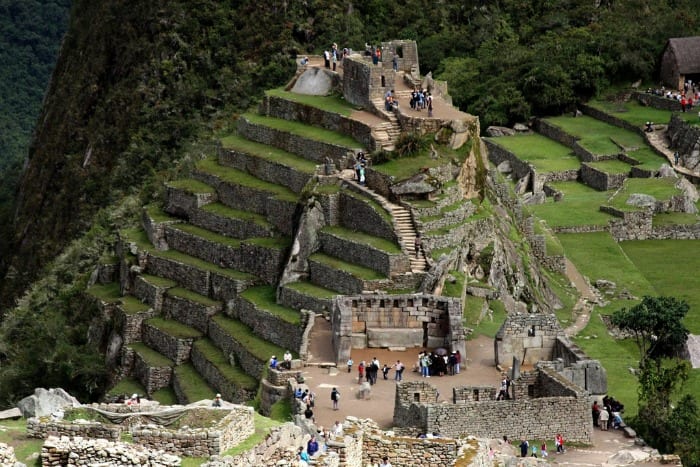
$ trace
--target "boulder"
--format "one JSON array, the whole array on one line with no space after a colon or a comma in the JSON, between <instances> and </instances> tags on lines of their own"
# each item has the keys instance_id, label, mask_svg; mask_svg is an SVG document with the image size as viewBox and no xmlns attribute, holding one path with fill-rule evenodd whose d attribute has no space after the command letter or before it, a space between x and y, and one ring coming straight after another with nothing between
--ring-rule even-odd
<instances>
[{"instance_id":1,"label":"boulder","mask_svg":"<svg viewBox=\"0 0 700 467\"><path fill-rule=\"evenodd\" d=\"M426 173L420 173L406 180L391 186L392 193L396 195L413 194L427 194L436 191L437 188L435 179Z\"/></svg>"},{"instance_id":2,"label":"boulder","mask_svg":"<svg viewBox=\"0 0 700 467\"><path fill-rule=\"evenodd\" d=\"M513 126L513 130L518 133L525 133L530 132L530 128L526 125L521 123L517 123Z\"/></svg>"},{"instance_id":3,"label":"boulder","mask_svg":"<svg viewBox=\"0 0 700 467\"><path fill-rule=\"evenodd\" d=\"M510 163L510 161L506 160L502 162L497 166L497 170L501 173L508 174L512 172L512 167Z\"/></svg>"},{"instance_id":4,"label":"boulder","mask_svg":"<svg viewBox=\"0 0 700 467\"><path fill-rule=\"evenodd\" d=\"M23 399L18 402L17 407L21 412L24 418L49 416L55 411L73 407L78 407L81 405L78 400L60 388L45 389L43 388L36 388L34 394Z\"/></svg>"},{"instance_id":5,"label":"boulder","mask_svg":"<svg viewBox=\"0 0 700 467\"><path fill-rule=\"evenodd\" d=\"M666 163L663 163L659 169L659 175L657 175L661 178L677 178L678 176L673 168L671 167Z\"/></svg>"},{"instance_id":6,"label":"boulder","mask_svg":"<svg viewBox=\"0 0 700 467\"><path fill-rule=\"evenodd\" d=\"M18 408L14 407L16 408L8 409L9 410L0 411L0 420L13 419L20 418L22 415L21 411Z\"/></svg>"},{"instance_id":7,"label":"boulder","mask_svg":"<svg viewBox=\"0 0 700 467\"><path fill-rule=\"evenodd\" d=\"M530 183L530 173L527 173L526 175L519 179L515 187L515 193L519 195L523 195L524 193L528 191L528 187Z\"/></svg>"},{"instance_id":8,"label":"boulder","mask_svg":"<svg viewBox=\"0 0 700 467\"><path fill-rule=\"evenodd\" d=\"M616 453L608 458L607 463L611 465L626 465L633 464L644 461L649 459L649 453L642 450L621 450Z\"/></svg>"},{"instance_id":9,"label":"boulder","mask_svg":"<svg viewBox=\"0 0 700 467\"><path fill-rule=\"evenodd\" d=\"M492 137L512 136L516 134L515 130L506 127L498 126L489 126L485 132L487 136Z\"/></svg>"},{"instance_id":10,"label":"boulder","mask_svg":"<svg viewBox=\"0 0 700 467\"><path fill-rule=\"evenodd\" d=\"M641 193L632 193L629 197L625 204L638 207L653 207L656 202L656 198L650 195Z\"/></svg>"},{"instance_id":11,"label":"boulder","mask_svg":"<svg viewBox=\"0 0 700 467\"><path fill-rule=\"evenodd\" d=\"M697 205L696 204L699 198L698 192L696 187L687 179L685 177L681 177L676 184L675 187L682 191L683 195L683 202L681 208L682 212L694 214L698 213Z\"/></svg>"},{"instance_id":12,"label":"boulder","mask_svg":"<svg viewBox=\"0 0 700 467\"><path fill-rule=\"evenodd\" d=\"M297 80L292 89L292 92L300 94L313 95L318 95L322 96L330 94L332 92L334 85L334 77L331 72L321 68L310 68L301 75Z\"/></svg>"},{"instance_id":13,"label":"boulder","mask_svg":"<svg viewBox=\"0 0 700 467\"><path fill-rule=\"evenodd\" d=\"M616 289L616 284L615 282L603 279L599 279L595 281L595 287L600 290L611 289Z\"/></svg>"}]
</instances>

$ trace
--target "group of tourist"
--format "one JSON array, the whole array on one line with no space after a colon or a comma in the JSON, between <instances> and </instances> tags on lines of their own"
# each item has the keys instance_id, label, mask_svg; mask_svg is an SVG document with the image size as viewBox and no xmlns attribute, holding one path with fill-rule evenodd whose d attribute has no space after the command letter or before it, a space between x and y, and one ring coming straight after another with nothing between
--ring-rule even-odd
<instances>
[{"instance_id":1,"label":"group of tourist","mask_svg":"<svg viewBox=\"0 0 700 467\"><path fill-rule=\"evenodd\" d=\"M420 111L427 108L429 117L433 117L433 98L430 92L421 88L414 88L411 94L411 98L409 104L411 109L415 110Z\"/></svg>"},{"instance_id":2,"label":"group of tourist","mask_svg":"<svg viewBox=\"0 0 700 467\"><path fill-rule=\"evenodd\" d=\"M272 355L269 361L269 368L277 370L291 370L292 354L288 349L283 356L283 361L279 362L276 356Z\"/></svg>"},{"instance_id":3,"label":"group of tourist","mask_svg":"<svg viewBox=\"0 0 700 467\"><path fill-rule=\"evenodd\" d=\"M342 439L344 432L344 427L337 419L330 431L320 426L317 430L317 435L312 435L305 446L299 447L297 451L297 466L306 466L315 464L315 458L321 454L328 451L328 440Z\"/></svg>"},{"instance_id":4,"label":"group of tourist","mask_svg":"<svg viewBox=\"0 0 700 467\"><path fill-rule=\"evenodd\" d=\"M593 422L593 427L598 426L602 431L607 431L611 428L618 429L623 426L623 422L621 414L624 410L624 405L610 396L605 396L603 399L603 403L602 407L598 405L598 400L594 401L591 409Z\"/></svg>"},{"instance_id":5,"label":"group of tourist","mask_svg":"<svg viewBox=\"0 0 700 467\"><path fill-rule=\"evenodd\" d=\"M324 58L324 67L336 71L338 63L342 64L342 60L349 55L350 51L348 48L344 48L340 51L337 44L333 43L330 50L324 50L323 56Z\"/></svg>"},{"instance_id":6,"label":"group of tourist","mask_svg":"<svg viewBox=\"0 0 700 467\"><path fill-rule=\"evenodd\" d=\"M422 377L428 378L434 376L456 375L460 373L462 358L460 351L457 350L450 353L445 352L441 354L434 352L423 351L419 353L417 362L413 371L420 372Z\"/></svg>"},{"instance_id":7,"label":"group of tourist","mask_svg":"<svg viewBox=\"0 0 700 467\"><path fill-rule=\"evenodd\" d=\"M534 445L530 447L530 443L526 439L522 438L519 446L521 455L521 457L538 457L538 447ZM564 437L559 433L554 436L554 443L557 455L565 452L564 443ZM547 444L544 440L539 448L540 454L542 458L548 458ZM508 444L508 439L504 435L504 441Z\"/></svg>"},{"instance_id":8,"label":"group of tourist","mask_svg":"<svg viewBox=\"0 0 700 467\"><path fill-rule=\"evenodd\" d=\"M356 176L356 181L362 185L365 185L366 181L365 172L368 162L367 158L363 151L357 153L355 161L354 168Z\"/></svg>"},{"instance_id":9,"label":"group of tourist","mask_svg":"<svg viewBox=\"0 0 700 467\"><path fill-rule=\"evenodd\" d=\"M659 89L647 89L647 93L678 101L680 103L682 112L691 111L695 102L700 101L700 90L697 89L696 85L688 80L685 84L684 91L676 91L666 90L664 86Z\"/></svg>"}]
</instances>

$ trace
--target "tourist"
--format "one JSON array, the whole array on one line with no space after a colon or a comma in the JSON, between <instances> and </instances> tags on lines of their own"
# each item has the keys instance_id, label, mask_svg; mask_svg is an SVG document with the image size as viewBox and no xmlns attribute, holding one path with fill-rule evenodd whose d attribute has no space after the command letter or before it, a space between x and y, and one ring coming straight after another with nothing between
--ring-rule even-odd
<instances>
[{"instance_id":1,"label":"tourist","mask_svg":"<svg viewBox=\"0 0 700 467\"><path fill-rule=\"evenodd\" d=\"M427 99L428 117L433 117L433 100L432 96L428 92Z\"/></svg>"},{"instance_id":2,"label":"tourist","mask_svg":"<svg viewBox=\"0 0 700 467\"><path fill-rule=\"evenodd\" d=\"M398 361L392 366L395 370L395 381L402 381L402 374L405 368L405 367L401 362L400 360L396 360Z\"/></svg>"},{"instance_id":3,"label":"tourist","mask_svg":"<svg viewBox=\"0 0 700 467\"><path fill-rule=\"evenodd\" d=\"M537 458L537 448L534 444L531 449L531 457L533 457Z\"/></svg>"},{"instance_id":4,"label":"tourist","mask_svg":"<svg viewBox=\"0 0 700 467\"><path fill-rule=\"evenodd\" d=\"M596 400L593 404L591 410L592 414L593 424L594 427L598 425L598 420L600 413L600 409Z\"/></svg>"},{"instance_id":5,"label":"tourist","mask_svg":"<svg viewBox=\"0 0 700 467\"><path fill-rule=\"evenodd\" d=\"M366 182L365 173L365 165L363 164L361 164L359 171L359 183L364 186Z\"/></svg>"},{"instance_id":6,"label":"tourist","mask_svg":"<svg viewBox=\"0 0 700 467\"><path fill-rule=\"evenodd\" d=\"M606 431L608 430L608 421L610 417L608 409L607 405L599 414L599 422L601 430Z\"/></svg>"},{"instance_id":7,"label":"tourist","mask_svg":"<svg viewBox=\"0 0 700 467\"><path fill-rule=\"evenodd\" d=\"M309 62L309 58L306 56L304 56L300 61L300 65L302 66L306 66Z\"/></svg>"},{"instance_id":8,"label":"tourist","mask_svg":"<svg viewBox=\"0 0 700 467\"><path fill-rule=\"evenodd\" d=\"M645 132L652 132L654 131L653 126L653 122L649 121L648 120L645 124Z\"/></svg>"},{"instance_id":9,"label":"tourist","mask_svg":"<svg viewBox=\"0 0 700 467\"><path fill-rule=\"evenodd\" d=\"M455 374L459 374L461 370L461 354L459 350L456 351L455 360Z\"/></svg>"},{"instance_id":10,"label":"tourist","mask_svg":"<svg viewBox=\"0 0 700 467\"><path fill-rule=\"evenodd\" d=\"M308 441L307 446L307 452L310 457L314 456L319 450L319 446L315 436L312 436L310 440Z\"/></svg>"},{"instance_id":11,"label":"tourist","mask_svg":"<svg viewBox=\"0 0 700 467\"><path fill-rule=\"evenodd\" d=\"M310 406L307 405L305 411L304 410L304 415L307 420L309 420L313 421L314 414L313 411Z\"/></svg>"},{"instance_id":12,"label":"tourist","mask_svg":"<svg viewBox=\"0 0 700 467\"><path fill-rule=\"evenodd\" d=\"M354 365L354 361L350 357L347 361L347 369L348 373L351 373L353 365Z\"/></svg>"},{"instance_id":13,"label":"tourist","mask_svg":"<svg viewBox=\"0 0 700 467\"><path fill-rule=\"evenodd\" d=\"M358 384L362 383L362 380L364 376L365 372L365 362L363 361L361 361L358 366Z\"/></svg>"},{"instance_id":14,"label":"tourist","mask_svg":"<svg viewBox=\"0 0 700 467\"><path fill-rule=\"evenodd\" d=\"M559 433L555 436L555 440L556 452L559 453L563 453L565 452L564 445L564 440L563 436Z\"/></svg>"},{"instance_id":15,"label":"tourist","mask_svg":"<svg viewBox=\"0 0 700 467\"><path fill-rule=\"evenodd\" d=\"M432 365L432 361L430 357L426 352L421 359L421 372L423 377L429 378L430 376L430 366Z\"/></svg>"},{"instance_id":16,"label":"tourist","mask_svg":"<svg viewBox=\"0 0 700 467\"><path fill-rule=\"evenodd\" d=\"M291 352L288 349L283 356L283 368L287 370L291 370L291 366L292 356Z\"/></svg>"},{"instance_id":17,"label":"tourist","mask_svg":"<svg viewBox=\"0 0 700 467\"><path fill-rule=\"evenodd\" d=\"M343 435L343 426L340 422L336 420L335 425L334 423L333 428L332 435L335 437L342 437Z\"/></svg>"},{"instance_id":18,"label":"tourist","mask_svg":"<svg viewBox=\"0 0 700 467\"><path fill-rule=\"evenodd\" d=\"M392 58L392 64L393 70L394 72L398 72L398 57L395 53Z\"/></svg>"},{"instance_id":19,"label":"tourist","mask_svg":"<svg viewBox=\"0 0 700 467\"><path fill-rule=\"evenodd\" d=\"M448 358L448 374L450 375L454 375L455 373L456 355L456 351L452 351Z\"/></svg>"},{"instance_id":20,"label":"tourist","mask_svg":"<svg viewBox=\"0 0 700 467\"><path fill-rule=\"evenodd\" d=\"M381 463L380 462L379 467L391 467L391 463L389 461L387 456L384 456Z\"/></svg>"},{"instance_id":21,"label":"tourist","mask_svg":"<svg viewBox=\"0 0 700 467\"><path fill-rule=\"evenodd\" d=\"M328 50L324 50L324 64L325 68L330 69L330 53Z\"/></svg>"},{"instance_id":22,"label":"tourist","mask_svg":"<svg viewBox=\"0 0 700 467\"><path fill-rule=\"evenodd\" d=\"M296 387L294 395L296 399L301 399L303 396L303 391L300 385Z\"/></svg>"},{"instance_id":23,"label":"tourist","mask_svg":"<svg viewBox=\"0 0 700 467\"><path fill-rule=\"evenodd\" d=\"M305 467L309 465L309 463L310 459L308 454L304 449L303 447L299 447L297 457L298 462L298 466L303 466Z\"/></svg>"},{"instance_id":24,"label":"tourist","mask_svg":"<svg viewBox=\"0 0 700 467\"><path fill-rule=\"evenodd\" d=\"M140 403L140 397L138 394L134 393L131 398L126 401L126 405L128 406L139 405Z\"/></svg>"},{"instance_id":25,"label":"tourist","mask_svg":"<svg viewBox=\"0 0 700 467\"><path fill-rule=\"evenodd\" d=\"M382 368L383 378L384 380L388 380L388 374L390 370L390 369L385 363Z\"/></svg>"},{"instance_id":26,"label":"tourist","mask_svg":"<svg viewBox=\"0 0 700 467\"><path fill-rule=\"evenodd\" d=\"M339 404L340 394L337 388L333 387L330 397L332 402L333 410L338 410L339 408Z\"/></svg>"},{"instance_id":27,"label":"tourist","mask_svg":"<svg viewBox=\"0 0 700 467\"><path fill-rule=\"evenodd\" d=\"M212 406L215 407L221 407L221 394L217 393L214 400L213 399Z\"/></svg>"},{"instance_id":28,"label":"tourist","mask_svg":"<svg viewBox=\"0 0 700 467\"><path fill-rule=\"evenodd\" d=\"M541 446L540 449L542 457L542 458L546 458L548 457L547 446L545 441L543 441Z\"/></svg>"},{"instance_id":29,"label":"tourist","mask_svg":"<svg viewBox=\"0 0 700 467\"><path fill-rule=\"evenodd\" d=\"M521 442L519 446L521 455L522 458L527 457L528 453L529 445L528 441L524 439L521 439Z\"/></svg>"},{"instance_id":30,"label":"tourist","mask_svg":"<svg viewBox=\"0 0 700 467\"><path fill-rule=\"evenodd\" d=\"M415 257L418 258L422 247L422 241L421 234L417 232L414 242Z\"/></svg>"},{"instance_id":31,"label":"tourist","mask_svg":"<svg viewBox=\"0 0 700 467\"><path fill-rule=\"evenodd\" d=\"M271 369L277 369L277 365L278 363L277 359L275 355L274 355L270 358L269 365Z\"/></svg>"}]
</instances>

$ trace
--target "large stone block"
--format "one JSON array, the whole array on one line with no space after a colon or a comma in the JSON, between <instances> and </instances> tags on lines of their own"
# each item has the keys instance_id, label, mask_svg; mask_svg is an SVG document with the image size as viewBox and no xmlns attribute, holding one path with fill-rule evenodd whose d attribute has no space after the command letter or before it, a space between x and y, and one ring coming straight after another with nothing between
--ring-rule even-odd
<instances>
[{"instance_id":1,"label":"large stone block","mask_svg":"<svg viewBox=\"0 0 700 467\"><path fill-rule=\"evenodd\" d=\"M385 328L367 328L367 339L369 347L378 347L382 348L397 347L423 347L423 329Z\"/></svg>"}]
</instances>

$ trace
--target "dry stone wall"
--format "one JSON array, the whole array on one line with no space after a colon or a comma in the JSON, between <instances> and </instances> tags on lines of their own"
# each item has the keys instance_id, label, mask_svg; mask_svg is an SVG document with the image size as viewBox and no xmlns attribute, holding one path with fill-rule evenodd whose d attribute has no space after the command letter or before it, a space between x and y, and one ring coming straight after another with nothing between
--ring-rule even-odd
<instances>
[{"instance_id":1,"label":"dry stone wall","mask_svg":"<svg viewBox=\"0 0 700 467\"><path fill-rule=\"evenodd\" d=\"M142 329L142 340L147 346L157 351L173 361L177 366L189 360L191 348L195 338L192 337L184 338L173 336L165 332L153 325L145 322Z\"/></svg>"},{"instance_id":2,"label":"dry stone wall","mask_svg":"<svg viewBox=\"0 0 700 467\"><path fill-rule=\"evenodd\" d=\"M213 319L210 323L208 335L211 340L228 356L235 359L235 364L243 369L246 374L250 375L259 380L262 378L267 362L259 360L242 344L237 341L230 335ZM196 347L193 350L193 362L195 361Z\"/></svg>"},{"instance_id":3,"label":"dry stone wall","mask_svg":"<svg viewBox=\"0 0 700 467\"><path fill-rule=\"evenodd\" d=\"M155 316L156 312L151 308L146 311L133 313L125 311L123 305L116 306L115 321L115 328L120 330L124 346L136 342L141 341L142 337L141 335L142 323L146 320Z\"/></svg>"},{"instance_id":4,"label":"dry stone wall","mask_svg":"<svg viewBox=\"0 0 700 467\"><path fill-rule=\"evenodd\" d=\"M629 175L627 173L623 174L615 173L607 173L586 163L581 163L580 175L581 181L587 185L599 191L605 191L615 189L621 187Z\"/></svg>"},{"instance_id":5,"label":"dry stone wall","mask_svg":"<svg viewBox=\"0 0 700 467\"><path fill-rule=\"evenodd\" d=\"M168 467L181 465L181 458L159 451L153 451L137 445L107 441L103 439L86 439L79 437L75 438L61 437L51 437L42 445L41 456L42 466L63 466L86 465L97 466L107 465L117 467Z\"/></svg>"},{"instance_id":6,"label":"dry stone wall","mask_svg":"<svg viewBox=\"0 0 700 467\"><path fill-rule=\"evenodd\" d=\"M519 314L509 315L497 333L495 340L495 358L496 364L510 366L513 357L517 357L523 364L534 364L541 360L550 360L557 339L563 332L554 314Z\"/></svg>"},{"instance_id":7,"label":"dry stone wall","mask_svg":"<svg viewBox=\"0 0 700 467\"><path fill-rule=\"evenodd\" d=\"M73 422L46 420L34 418L27 419L27 436L33 438L46 439L50 437L73 437L96 438L115 441L120 439L121 434L123 430L121 426L104 424L98 422L80 421Z\"/></svg>"},{"instance_id":8,"label":"dry stone wall","mask_svg":"<svg viewBox=\"0 0 700 467\"><path fill-rule=\"evenodd\" d=\"M361 231L394 242L399 241L393 227L388 218L388 213L384 216L375 210L375 208L364 199L362 195L352 192L342 192L340 195L338 211L341 225L352 229Z\"/></svg>"},{"instance_id":9,"label":"dry stone wall","mask_svg":"<svg viewBox=\"0 0 700 467\"><path fill-rule=\"evenodd\" d=\"M0 465L7 466L14 466L17 461L14 451L12 447L4 443L0 443Z\"/></svg>"},{"instance_id":10,"label":"dry stone wall","mask_svg":"<svg viewBox=\"0 0 700 467\"><path fill-rule=\"evenodd\" d=\"M166 317L192 327L204 333L207 331L209 319L221 310L223 304L216 302L210 304L200 303L190 299L172 294L167 294L164 300L164 309Z\"/></svg>"},{"instance_id":11,"label":"dry stone wall","mask_svg":"<svg viewBox=\"0 0 700 467\"><path fill-rule=\"evenodd\" d=\"M246 219L239 219L225 216L203 209L197 209L189 213L189 219L191 223L205 229L235 238L266 237L274 236L274 232L272 228Z\"/></svg>"},{"instance_id":12,"label":"dry stone wall","mask_svg":"<svg viewBox=\"0 0 700 467\"><path fill-rule=\"evenodd\" d=\"M171 382L173 370L171 366L153 366L141 356L138 352L134 352L134 356L132 373L141 383L145 388L148 395L152 394L159 389L169 386Z\"/></svg>"},{"instance_id":13,"label":"dry stone wall","mask_svg":"<svg viewBox=\"0 0 700 467\"><path fill-rule=\"evenodd\" d=\"M360 265L379 272L388 277L394 274L410 272L410 260L404 253L389 253L366 244L342 238L330 232L319 231L319 238L321 242L323 252L346 261Z\"/></svg>"},{"instance_id":14,"label":"dry stone wall","mask_svg":"<svg viewBox=\"0 0 700 467\"><path fill-rule=\"evenodd\" d=\"M239 297L226 309L226 314L237 319L251 328L254 334L281 347L288 349L299 349L301 345L301 339L305 321L305 315L300 316L300 323L291 323L274 314L257 306L253 303L243 298Z\"/></svg>"},{"instance_id":15,"label":"dry stone wall","mask_svg":"<svg viewBox=\"0 0 700 467\"><path fill-rule=\"evenodd\" d=\"M677 112L681 110L681 105L680 101L662 96L659 96L647 93L635 92L633 95L639 102L646 106L652 107L657 109L673 111Z\"/></svg>"}]
</instances>

